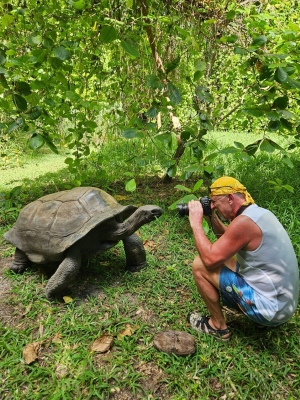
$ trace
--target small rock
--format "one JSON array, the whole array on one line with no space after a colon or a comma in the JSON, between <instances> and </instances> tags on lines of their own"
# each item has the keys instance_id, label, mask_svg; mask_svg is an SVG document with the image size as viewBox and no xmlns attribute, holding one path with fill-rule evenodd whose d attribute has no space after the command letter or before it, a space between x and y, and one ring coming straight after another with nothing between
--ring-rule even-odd
<instances>
[{"instance_id":1,"label":"small rock","mask_svg":"<svg viewBox=\"0 0 300 400\"><path fill-rule=\"evenodd\" d=\"M179 331L163 331L165 332L160 332L155 335L153 340L153 344L156 349L163 352L168 353L173 353L177 355L183 355L181 356L192 354L195 352L195 341L194 337L190 334L185 332Z\"/></svg>"}]
</instances>

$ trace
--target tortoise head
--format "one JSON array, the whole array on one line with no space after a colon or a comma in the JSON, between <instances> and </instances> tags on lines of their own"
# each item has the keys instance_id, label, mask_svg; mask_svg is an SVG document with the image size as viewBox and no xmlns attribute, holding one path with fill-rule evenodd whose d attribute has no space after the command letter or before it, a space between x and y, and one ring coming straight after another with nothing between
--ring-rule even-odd
<instances>
[{"instance_id":1,"label":"tortoise head","mask_svg":"<svg viewBox=\"0 0 300 400\"><path fill-rule=\"evenodd\" d=\"M163 212L161 208L155 205L143 205L137 209L135 213L136 213L140 216L139 217L143 223L144 224L146 224L152 221L161 216Z\"/></svg>"}]
</instances>

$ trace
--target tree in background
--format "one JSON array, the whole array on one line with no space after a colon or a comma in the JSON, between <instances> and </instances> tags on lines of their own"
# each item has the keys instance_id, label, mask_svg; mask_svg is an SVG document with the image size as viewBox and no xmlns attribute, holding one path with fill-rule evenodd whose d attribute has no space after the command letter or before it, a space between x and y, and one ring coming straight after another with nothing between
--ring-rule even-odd
<instances>
[{"instance_id":1,"label":"tree in background","mask_svg":"<svg viewBox=\"0 0 300 400\"><path fill-rule=\"evenodd\" d=\"M153 142L162 154L161 162L168 178L175 176L185 148L191 148L190 165L182 165L183 176L187 177L194 172L213 172L209 161L220 152L234 153L245 161L259 150L270 152L277 150L283 152L283 161L292 167L288 150L298 147L300 131L297 108L299 101L299 18L296 2L278 1L189 1L105 0L93 1L83 0L66 2L59 0L46 2L29 0L1 3L0 31L3 38L0 54L0 128L4 137L13 139L17 134L27 138L30 148L37 149L46 144L57 153L57 144L64 143L72 153L66 160L71 172L80 174L80 161L89 156L94 143L101 144L113 134L126 139L140 138L145 144ZM214 154L207 154L205 135L212 129L257 130L261 131L261 139L247 146L237 141L231 147L219 150ZM283 149L268 137L268 132L276 132L293 138L289 149Z\"/></svg>"}]
</instances>

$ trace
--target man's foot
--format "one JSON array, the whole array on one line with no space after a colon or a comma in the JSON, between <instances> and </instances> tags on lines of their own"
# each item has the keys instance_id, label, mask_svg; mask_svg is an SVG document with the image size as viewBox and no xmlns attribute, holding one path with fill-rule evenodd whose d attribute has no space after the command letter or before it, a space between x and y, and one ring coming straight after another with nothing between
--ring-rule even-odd
<instances>
[{"instance_id":1,"label":"man's foot","mask_svg":"<svg viewBox=\"0 0 300 400\"><path fill-rule=\"evenodd\" d=\"M215 339L226 342L230 339L231 334L228 328L222 329L221 330L215 329L209 324L209 318L211 318L207 316L203 316L202 314L194 312L195 313L190 313L187 318L187 320L190 324L192 328L200 332L211 335L215 337Z\"/></svg>"}]
</instances>

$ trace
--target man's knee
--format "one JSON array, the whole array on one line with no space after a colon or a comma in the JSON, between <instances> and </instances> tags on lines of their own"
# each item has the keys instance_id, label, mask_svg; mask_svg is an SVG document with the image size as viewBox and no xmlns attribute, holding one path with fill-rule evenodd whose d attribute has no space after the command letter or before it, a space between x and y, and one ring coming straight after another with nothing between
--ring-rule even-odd
<instances>
[{"instance_id":1,"label":"man's knee","mask_svg":"<svg viewBox=\"0 0 300 400\"><path fill-rule=\"evenodd\" d=\"M194 260L192 266L192 270L194 275L202 275L202 274L206 269L202 260L198 255Z\"/></svg>"}]
</instances>

